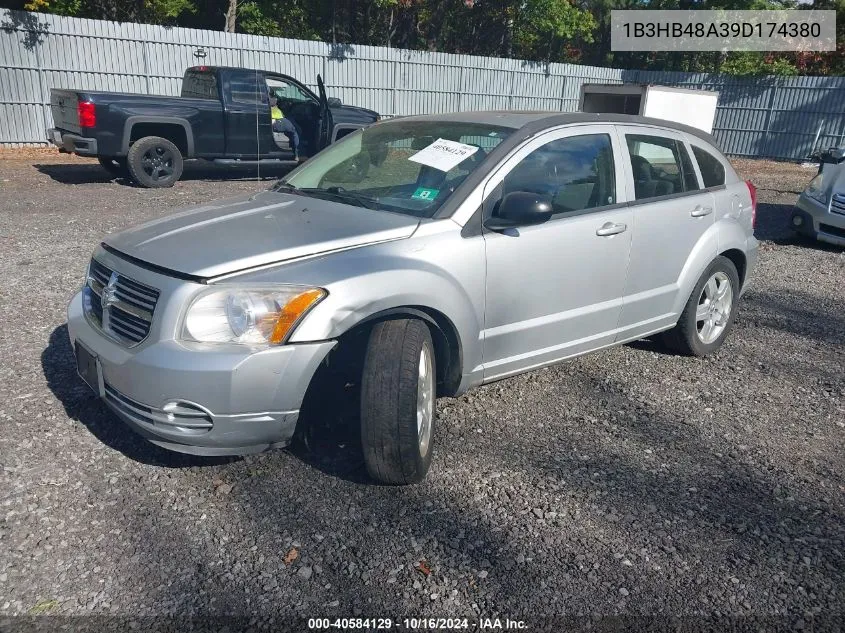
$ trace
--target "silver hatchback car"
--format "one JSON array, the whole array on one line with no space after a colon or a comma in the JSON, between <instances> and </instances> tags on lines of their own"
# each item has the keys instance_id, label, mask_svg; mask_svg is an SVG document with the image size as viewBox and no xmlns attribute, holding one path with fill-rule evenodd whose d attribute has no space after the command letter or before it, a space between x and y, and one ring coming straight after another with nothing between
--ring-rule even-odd
<instances>
[{"instance_id":1,"label":"silver hatchback car","mask_svg":"<svg viewBox=\"0 0 845 633\"><path fill-rule=\"evenodd\" d=\"M738 303L757 260L754 188L740 179L708 135L686 126L638 117L538 112L476 112L394 119L354 133L290 173L269 191L197 207L107 237L92 255L83 289L68 305L68 324L80 375L119 417L156 445L202 455L244 454L288 444L294 433L303 399L318 366L331 362L353 339L364 342L359 352L361 438L368 471L376 480L397 485L422 480L431 464L436 396L461 394L469 388L594 351L660 333L667 347L697 357L717 350L730 331Z\"/></svg>"}]
</instances>

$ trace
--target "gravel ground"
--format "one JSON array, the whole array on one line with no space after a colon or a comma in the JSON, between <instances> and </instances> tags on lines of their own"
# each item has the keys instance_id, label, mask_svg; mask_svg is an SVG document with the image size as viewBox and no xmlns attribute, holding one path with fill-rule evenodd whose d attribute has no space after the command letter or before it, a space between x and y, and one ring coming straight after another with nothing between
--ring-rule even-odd
<instances>
[{"instance_id":1,"label":"gravel ground","mask_svg":"<svg viewBox=\"0 0 845 633\"><path fill-rule=\"evenodd\" d=\"M332 416L312 393L307 405L317 441L242 459L200 459L168 453L140 440L113 418L76 377L64 320L66 303L79 286L90 253L102 235L190 204L268 187L270 180L224 180L230 171L189 166L185 180L168 190L145 190L110 180L94 162L45 152L6 152L0 159L0 426L0 616L35 614L151 616L252 616L282 624L312 616L452 616L534 618L546 615L728 617L749 623L764 618L841 630L845 588L845 374L845 253L840 249L794 240L787 227L789 209L813 172L794 165L737 160L737 168L759 185L761 262L728 342L716 356L701 360L671 356L649 342L640 342L490 385L456 399L440 399L433 468L424 484L399 489L368 483L343 410ZM330 432L322 426L329 417L340 419Z\"/></svg>"}]
</instances>

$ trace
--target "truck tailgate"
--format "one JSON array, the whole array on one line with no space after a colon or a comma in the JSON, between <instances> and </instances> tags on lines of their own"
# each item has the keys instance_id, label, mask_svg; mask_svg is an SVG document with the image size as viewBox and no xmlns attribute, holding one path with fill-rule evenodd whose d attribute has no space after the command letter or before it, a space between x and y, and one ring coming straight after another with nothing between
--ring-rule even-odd
<instances>
[{"instance_id":1,"label":"truck tailgate","mask_svg":"<svg viewBox=\"0 0 845 633\"><path fill-rule=\"evenodd\" d=\"M60 129L77 133L81 132L78 119L78 109L79 97L77 92L71 90L51 89L51 109L54 122L54 127Z\"/></svg>"}]
</instances>

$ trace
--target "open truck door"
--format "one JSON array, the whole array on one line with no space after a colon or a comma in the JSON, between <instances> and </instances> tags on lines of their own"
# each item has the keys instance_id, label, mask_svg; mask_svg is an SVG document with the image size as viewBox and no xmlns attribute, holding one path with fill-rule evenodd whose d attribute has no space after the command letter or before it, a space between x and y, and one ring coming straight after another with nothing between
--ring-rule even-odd
<instances>
[{"instance_id":1,"label":"open truck door","mask_svg":"<svg viewBox=\"0 0 845 633\"><path fill-rule=\"evenodd\" d=\"M330 144L333 127L332 115L329 106L324 83L322 78L318 73L317 78L319 98L319 125L317 139L317 151L321 150Z\"/></svg>"}]
</instances>

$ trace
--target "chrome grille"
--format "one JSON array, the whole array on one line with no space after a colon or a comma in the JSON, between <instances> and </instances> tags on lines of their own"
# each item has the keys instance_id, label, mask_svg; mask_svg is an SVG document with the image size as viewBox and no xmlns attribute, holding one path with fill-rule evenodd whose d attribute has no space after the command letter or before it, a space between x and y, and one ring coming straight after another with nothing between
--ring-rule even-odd
<instances>
[{"instance_id":1,"label":"chrome grille","mask_svg":"<svg viewBox=\"0 0 845 633\"><path fill-rule=\"evenodd\" d=\"M838 194L834 194L832 198L831 205L831 210L832 212L845 215L845 195Z\"/></svg>"},{"instance_id":2,"label":"chrome grille","mask_svg":"<svg viewBox=\"0 0 845 633\"><path fill-rule=\"evenodd\" d=\"M129 346L137 345L148 336L154 311L159 295L159 291L129 278L110 269L93 258L90 263L84 294L84 306L87 316L109 336Z\"/></svg>"}]
</instances>

